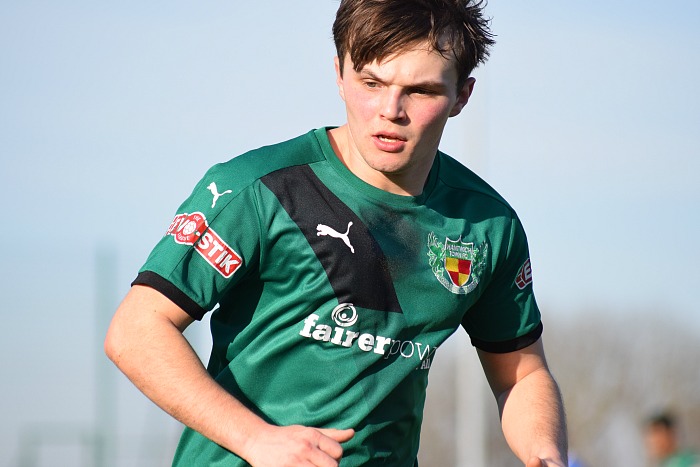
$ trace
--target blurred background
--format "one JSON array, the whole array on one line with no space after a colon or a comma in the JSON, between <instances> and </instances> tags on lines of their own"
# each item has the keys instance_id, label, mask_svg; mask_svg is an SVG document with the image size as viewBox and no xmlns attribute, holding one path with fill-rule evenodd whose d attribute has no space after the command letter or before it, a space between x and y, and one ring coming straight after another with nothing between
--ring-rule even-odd
<instances>
[{"instance_id":1,"label":"blurred background","mask_svg":"<svg viewBox=\"0 0 700 467\"><path fill-rule=\"evenodd\" d=\"M331 26L338 3L334 0L282 2L93 1L0 0L0 197L3 201L1 278L0 401L0 466L168 466L181 428L137 392L103 355L102 342L110 317L153 245L163 235L177 208L209 166L256 147L288 139L313 128L344 123L344 109L334 82ZM486 66L476 71L476 90L466 112L449 122L441 147L488 180L516 209L528 231L537 297L545 317L545 347L567 404L572 449L587 466L646 466L642 421L654 410L669 408L680 416L684 444L700 449L700 312L697 303L700 225L700 92L696 81L700 71L700 3L691 0L558 2L535 0L527 2L492 2L487 8L498 41ZM499 433L497 411L465 334L460 330L442 348L432 370L420 465L518 466ZM187 331L204 361L208 357L207 321Z\"/></svg>"}]
</instances>

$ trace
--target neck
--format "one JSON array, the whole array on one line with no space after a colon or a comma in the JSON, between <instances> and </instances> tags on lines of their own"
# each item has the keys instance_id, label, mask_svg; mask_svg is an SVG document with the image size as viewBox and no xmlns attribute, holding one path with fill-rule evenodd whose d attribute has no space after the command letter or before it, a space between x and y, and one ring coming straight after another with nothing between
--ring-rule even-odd
<instances>
[{"instance_id":1,"label":"neck","mask_svg":"<svg viewBox=\"0 0 700 467\"><path fill-rule=\"evenodd\" d=\"M405 196L419 196L422 192L432 166L432 160L424 167L409 166L399 172L389 173L374 169L368 165L357 149L352 143L347 125L327 131L329 140L336 155L343 164L356 176L365 182L375 187L393 194Z\"/></svg>"}]
</instances>

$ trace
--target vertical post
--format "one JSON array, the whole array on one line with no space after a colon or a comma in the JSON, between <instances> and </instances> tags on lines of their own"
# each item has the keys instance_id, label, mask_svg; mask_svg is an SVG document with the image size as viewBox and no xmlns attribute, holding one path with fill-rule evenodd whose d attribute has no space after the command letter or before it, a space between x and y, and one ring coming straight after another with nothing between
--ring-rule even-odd
<instances>
[{"instance_id":1,"label":"vertical post","mask_svg":"<svg viewBox=\"0 0 700 467\"><path fill-rule=\"evenodd\" d=\"M93 466L98 467L110 467L114 464L113 459L116 430L117 406L115 370L103 352L103 341L112 316L117 306L116 292L116 269L117 255L113 247L105 245L101 245L96 248L95 263L95 279L96 283L95 326L96 341L95 350L96 359L95 366L95 431L93 451Z\"/></svg>"},{"instance_id":2,"label":"vertical post","mask_svg":"<svg viewBox=\"0 0 700 467\"><path fill-rule=\"evenodd\" d=\"M465 333L455 333L454 338L458 336L462 340L456 360L457 367L455 373L457 418L456 423L456 466L488 466L487 441L488 423L487 410L493 406L493 401L477 355ZM485 176L488 171L488 129L489 71L488 67L484 69L476 69L473 75L477 77L477 91L471 96L466 114L462 116L462 140L464 147L462 160L465 165L480 175Z\"/></svg>"},{"instance_id":3,"label":"vertical post","mask_svg":"<svg viewBox=\"0 0 700 467\"><path fill-rule=\"evenodd\" d=\"M456 410L457 416L455 425L456 443L456 451L455 456L457 466L488 466L486 450L487 433L486 418L487 392L482 369L476 353L467 344L461 348L455 360L457 366L455 370Z\"/></svg>"}]
</instances>

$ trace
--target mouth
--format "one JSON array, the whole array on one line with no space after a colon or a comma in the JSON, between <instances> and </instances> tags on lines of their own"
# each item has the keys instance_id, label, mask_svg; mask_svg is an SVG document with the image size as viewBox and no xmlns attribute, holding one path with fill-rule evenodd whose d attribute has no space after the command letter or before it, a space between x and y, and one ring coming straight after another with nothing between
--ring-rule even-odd
<instances>
[{"instance_id":1,"label":"mouth","mask_svg":"<svg viewBox=\"0 0 700 467\"><path fill-rule=\"evenodd\" d=\"M389 153L399 153L405 150L407 142L407 139L393 133L378 133L373 136L375 146L381 151Z\"/></svg>"},{"instance_id":2,"label":"mouth","mask_svg":"<svg viewBox=\"0 0 700 467\"><path fill-rule=\"evenodd\" d=\"M401 142L405 142L406 140L396 135L378 134L375 136L381 141L391 143Z\"/></svg>"}]
</instances>

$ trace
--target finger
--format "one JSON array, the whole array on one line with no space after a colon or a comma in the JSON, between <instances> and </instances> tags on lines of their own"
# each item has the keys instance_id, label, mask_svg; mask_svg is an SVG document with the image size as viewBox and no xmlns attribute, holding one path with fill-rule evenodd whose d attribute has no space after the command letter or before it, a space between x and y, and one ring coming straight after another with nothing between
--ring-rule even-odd
<instances>
[{"instance_id":1,"label":"finger","mask_svg":"<svg viewBox=\"0 0 700 467\"><path fill-rule=\"evenodd\" d=\"M320 436L318 442L318 449L327 455L331 457L336 460L340 460L342 458L343 450L342 446L338 442L331 438L327 436Z\"/></svg>"},{"instance_id":2,"label":"finger","mask_svg":"<svg viewBox=\"0 0 700 467\"><path fill-rule=\"evenodd\" d=\"M350 429L346 430L328 429L318 429L321 435L318 442L318 448L322 451L330 456L334 459L339 461L342 457L343 453L343 448L339 443L344 442L350 439L354 436L354 430Z\"/></svg>"},{"instance_id":3,"label":"finger","mask_svg":"<svg viewBox=\"0 0 700 467\"><path fill-rule=\"evenodd\" d=\"M545 467L543 462L540 458L534 457L529 459L526 465L526 467Z\"/></svg>"},{"instance_id":4,"label":"finger","mask_svg":"<svg viewBox=\"0 0 700 467\"><path fill-rule=\"evenodd\" d=\"M317 448L305 454L303 463L298 462L294 464L289 464L295 466L299 465L303 465L305 467L338 467L340 459L335 459L331 457L328 453L324 452L320 449Z\"/></svg>"},{"instance_id":5,"label":"finger","mask_svg":"<svg viewBox=\"0 0 700 467\"><path fill-rule=\"evenodd\" d=\"M343 430L335 429L318 429L322 434L338 442L338 443L342 443L351 440L355 433L354 429L347 429Z\"/></svg>"},{"instance_id":6,"label":"finger","mask_svg":"<svg viewBox=\"0 0 700 467\"><path fill-rule=\"evenodd\" d=\"M311 443L306 445L308 449L305 449L300 459L295 463L290 465L309 467L338 467L339 463L342 458L343 450L339 443L317 431L315 436L307 440ZM301 459L304 463L300 463Z\"/></svg>"}]
</instances>

